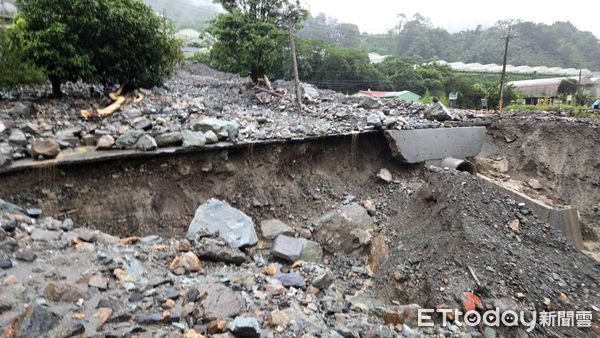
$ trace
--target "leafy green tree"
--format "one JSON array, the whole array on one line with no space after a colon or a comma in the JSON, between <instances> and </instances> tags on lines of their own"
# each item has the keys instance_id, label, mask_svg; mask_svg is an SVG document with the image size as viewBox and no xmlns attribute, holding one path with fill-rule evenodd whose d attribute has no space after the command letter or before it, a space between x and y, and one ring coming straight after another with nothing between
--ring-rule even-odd
<instances>
[{"instance_id":1,"label":"leafy green tree","mask_svg":"<svg viewBox=\"0 0 600 338\"><path fill-rule=\"evenodd\" d=\"M43 82L45 78L43 73L31 62L27 61L25 56L26 42L24 38L22 29L23 21L21 20L5 29L0 28L0 89L9 89L22 84L34 84Z\"/></svg>"},{"instance_id":2,"label":"leafy green tree","mask_svg":"<svg viewBox=\"0 0 600 338\"><path fill-rule=\"evenodd\" d=\"M179 47L175 39L170 36L164 21L140 0L19 0L20 18L23 22L24 36L28 44L28 56L36 65L44 70L51 82L54 96L61 96L60 85L65 82L81 80L91 83L127 83L132 86L149 86L158 84L171 73L179 55Z\"/></svg>"},{"instance_id":3,"label":"leafy green tree","mask_svg":"<svg viewBox=\"0 0 600 338\"><path fill-rule=\"evenodd\" d=\"M217 40L210 52L211 65L223 70L238 73L242 75L249 75L255 83L269 71L283 47L287 42L287 26L290 21L295 23L305 16L306 12L297 3L293 3L288 0L215 0L228 12L219 15L215 21L209 26L208 30Z\"/></svg>"},{"instance_id":4,"label":"leafy green tree","mask_svg":"<svg viewBox=\"0 0 600 338\"><path fill-rule=\"evenodd\" d=\"M132 88L157 86L166 78L171 75L176 65L182 58L180 41L173 37L173 31L170 21L158 17L149 7L139 0L95 0L106 5L106 16L102 18L99 40L90 48L93 54L92 59L96 74L103 83L125 83Z\"/></svg>"}]
</instances>

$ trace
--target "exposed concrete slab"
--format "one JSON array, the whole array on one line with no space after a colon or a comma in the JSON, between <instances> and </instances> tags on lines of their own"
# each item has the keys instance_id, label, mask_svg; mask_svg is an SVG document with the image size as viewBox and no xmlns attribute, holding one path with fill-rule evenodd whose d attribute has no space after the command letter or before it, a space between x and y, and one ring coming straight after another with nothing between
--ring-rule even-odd
<instances>
[{"instance_id":1,"label":"exposed concrete slab","mask_svg":"<svg viewBox=\"0 0 600 338\"><path fill-rule=\"evenodd\" d=\"M452 157L462 159L478 155L484 143L486 131L486 127L463 127L457 128L418 129L414 130L389 130L384 132L394 156L408 163L419 163L431 160L440 160L448 157Z\"/></svg>"},{"instance_id":2,"label":"exposed concrete slab","mask_svg":"<svg viewBox=\"0 0 600 338\"><path fill-rule=\"evenodd\" d=\"M343 137L377 133L380 131L369 130L356 133L348 133L332 134L320 136L312 136L293 138L284 138L238 143L220 142L216 144L211 144L200 147L171 147L159 148L153 151L129 150L115 150L99 151L94 147L81 147L63 150L55 159L39 161L31 158L15 161L10 165L0 169L0 174L15 172L35 168L43 168L55 166L64 166L87 163L97 163L118 160L144 158L151 158L159 156L193 153L198 153L217 150L241 149L245 148L252 149L255 147L274 144L295 143L325 139L333 139Z\"/></svg>"},{"instance_id":3,"label":"exposed concrete slab","mask_svg":"<svg viewBox=\"0 0 600 338\"><path fill-rule=\"evenodd\" d=\"M484 182L506 194L519 203L523 203L535 213L539 219L551 225L554 229L558 230L573 244L579 249L583 249L583 242L579 214L578 210L572 207L562 208L557 208L547 205L540 201L534 199L520 192L505 187L482 175L477 176Z\"/></svg>"}]
</instances>

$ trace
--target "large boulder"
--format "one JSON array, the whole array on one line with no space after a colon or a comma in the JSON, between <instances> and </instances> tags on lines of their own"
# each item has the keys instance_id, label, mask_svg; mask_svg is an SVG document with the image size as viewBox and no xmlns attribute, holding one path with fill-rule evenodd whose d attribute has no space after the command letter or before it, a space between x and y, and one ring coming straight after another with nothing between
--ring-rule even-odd
<instances>
[{"instance_id":1,"label":"large boulder","mask_svg":"<svg viewBox=\"0 0 600 338\"><path fill-rule=\"evenodd\" d=\"M32 146L32 151L33 157L37 159L41 156L45 159L52 159L57 157L60 152L60 146L57 141L52 139L46 140L39 140L34 142Z\"/></svg>"},{"instance_id":2,"label":"large boulder","mask_svg":"<svg viewBox=\"0 0 600 338\"><path fill-rule=\"evenodd\" d=\"M211 199L198 208L192 221L188 229L186 237L191 240L195 240L199 237L205 234L216 235L223 239L233 248L239 248L249 246L256 244L258 240L253 220L243 212L230 206L225 202L215 199Z\"/></svg>"},{"instance_id":3,"label":"large boulder","mask_svg":"<svg viewBox=\"0 0 600 338\"><path fill-rule=\"evenodd\" d=\"M370 243L371 236L368 230L374 227L374 222L365 208L356 203L352 203L343 207L339 210L334 210L323 215L312 222L315 227L315 231L312 236L319 241L325 250L331 253L341 252L346 253L351 253L361 248Z\"/></svg>"}]
</instances>

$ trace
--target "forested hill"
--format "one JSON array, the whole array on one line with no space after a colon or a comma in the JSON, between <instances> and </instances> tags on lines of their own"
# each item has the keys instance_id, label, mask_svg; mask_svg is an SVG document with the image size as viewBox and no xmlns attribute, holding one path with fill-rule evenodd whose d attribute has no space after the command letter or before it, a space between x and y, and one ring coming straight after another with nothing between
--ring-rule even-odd
<instances>
[{"instance_id":1,"label":"forested hill","mask_svg":"<svg viewBox=\"0 0 600 338\"><path fill-rule=\"evenodd\" d=\"M421 58L425 60L437 59L451 62L456 61L501 64L503 54L503 42L500 38L507 34L503 24L499 23L487 29L478 28L457 33L450 33L443 29L434 27L428 19L417 14L413 18L401 20L397 26L387 34L371 34L361 33L356 25L338 22L334 19L321 15L307 19L300 34L305 37L319 38L329 42L352 48L362 48L385 55L392 54ZM513 35L517 36L511 40L509 54L509 63L516 66L523 65L574 68L587 68L600 72L600 40L591 33L581 31L568 22L557 22L551 25L528 22L518 22L513 24Z\"/></svg>"},{"instance_id":2,"label":"forested hill","mask_svg":"<svg viewBox=\"0 0 600 338\"><path fill-rule=\"evenodd\" d=\"M144 2L152 7L155 12L160 13L165 12L167 17L174 22L176 29L189 28L200 30L206 26L207 22L215 18L218 12L219 8L209 0L144 0Z\"/></svg>"}]
</instances>

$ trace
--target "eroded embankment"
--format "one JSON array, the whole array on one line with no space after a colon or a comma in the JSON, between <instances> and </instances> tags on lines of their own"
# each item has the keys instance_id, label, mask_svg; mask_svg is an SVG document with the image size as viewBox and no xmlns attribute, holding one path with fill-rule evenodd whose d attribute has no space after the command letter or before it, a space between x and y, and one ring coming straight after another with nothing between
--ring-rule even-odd
<instances>
[{"instance_id":1,"label":"eroded embankment","mask_svg":"<svg viewBox=\"0 0 600 338\"><path fill-rule=\"evenodd\" d=\"M501 118L494 120L488 128L486 143L482 155L485 159L479 162L486 170L484 174L504 180L508 185L529 195L552 205L573 205L579 209L583 226L584 240L596 240L600 231L600 128L598 123L588 122L576 122L562 119Z\"/></svg>"},{"instance_id":2,"label":"eroded embankment","mask_svg":"<svg viewBox=\"0 0 600 338\"><path fill-rule=\"evenodd\" d=\"M383 187L373 183L377 172L384 167L391 169L395 178L416 175L418 170L400 169L390 154L383 135L375 133L350 136L330 137L311 141L235 147L228 150L217 150L142 159L121 160L27 170L3 175L0 196L22 206L42 208L46 214L59 218L70 217L79 223L117 235L142 235L183 236L198 205L211 198L221 198L243 210L256 219L283 218L299 224L339 203L348 195L353 195L359 200L376 194Z\"/></svg>"}]
</instances>

